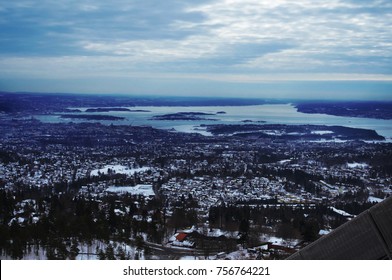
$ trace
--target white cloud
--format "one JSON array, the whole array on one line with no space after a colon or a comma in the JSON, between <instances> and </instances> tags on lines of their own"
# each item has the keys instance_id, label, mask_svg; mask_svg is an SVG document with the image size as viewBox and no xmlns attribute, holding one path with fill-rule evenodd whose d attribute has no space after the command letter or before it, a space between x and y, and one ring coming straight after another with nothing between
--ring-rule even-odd
<instances>
[{"instance_id":1,"label":"white cloud","mask_svg":"<svg viewBox=\"0 0 392 280\"><path fill-rule=\"evenodd\" d=\"M79 6L81 11L87 12L91 12L99 10L99 6L93 4L89 4L90 3L86 4L82 4Z\"/></svg>"},{"instance_id":2,"label":"white cloud","mask_svg":"<svg viewBox=\"0 0 392 280\"><path fill-rule=\"evenodd\" d=\"M110 55L119 55L131 57L141 62L157 62L174 61L180 59L196 59L205 56L207 56L215 52L215 44L210 42L209 38L204 36L192 36L183 40L142 40L118 42L104 42L100 43L88 42L82 42L83 48L89 51L93 51L99 53L104 53Z\"/></svg>"},{"instance_id":3,"label":"white cloud","mask_svg":"<svg viewBox=\"0 0 392 280\"><path fill-rule=\"evenodd\" d=\"M0 42L0 76L5 77L31 77L37 79L41 77L64 79L68 77L145 77L152 76L164 79L187 79L250 83L267 81L302 80L351 80L391 81L392 67L392 5L390 1L326 0L240 0L188 1L170 0L161 2L157 1L98 0L42 1L37 2L20 0L2 3L0 9L0 29L4 25Z\"/></svg>"},{"instance_id":4,"label":"white cloud","mask_svg":"<svg viewBox=\"0 0 392 280\"><path fill-rule=\"evenodd\" d=\"M374 8L374 3L363 4L346 1L312 1L308 0L296 1L270 1L248 0L243 1L225 0L192 8L191 10L205 13L207 17L207 24L215 27L210 30L211 35L218 41L229 43L250 42L265 42L282 41L291 42L294 47L289 50L279 50L274 53L262 54L245 65L249 68L280 69L285 70L286 68L302 70L311 69L318 67L348 66L356 64L354 55L366 56L366 49L370 57L379 56L392 57L392 50L388 47L392 39L392 33L389 28L392 24L392 17L378 14L366 9ZM340 56L340 59L331 60L330 56ZM362 12L355 12L360 8Z\"/></svg>"},{"instance_id":5,"label":"white cloud","mask_svg":"<svg viewBox=\"0 0 392 280\"><path fill-rule=\"evenodd\" d=\"M236 83L261 83L274 82L297 81L373 81L392 82L392 75L353 73L314 73L310 75L309 73L280 73L248 74L234 73L230 74L220 73L180 73L156 71L157 72L145 71L128 66L134 62L132 58L100 56L99 57L83 56L72 56L70 57L23 58L10 58L0 60L0 75L3 78L11 78L15 74L21 75L25 77L49 79L73 79L80 78L82 73L84 78L135 78L173 80L179 79L213 81Z\"/></svg>"}]
</instances>

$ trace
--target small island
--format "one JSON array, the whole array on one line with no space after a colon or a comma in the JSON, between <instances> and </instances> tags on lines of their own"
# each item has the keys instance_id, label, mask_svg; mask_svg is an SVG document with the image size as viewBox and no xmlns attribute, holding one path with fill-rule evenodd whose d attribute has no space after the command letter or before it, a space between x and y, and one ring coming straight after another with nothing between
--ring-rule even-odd
<instances>
[{"instance_id":1,"label":"small island","mask_svg":"<svg viewBox=\"0 0 392 280\"><path fill-rule=\"evenodd\" d=\"M60 112L69 113L81 113L81 110L77 109L65 109Z\"/></svg>"},{"instance_id":2,"label":"small island","mask_svg":"<svg viewBox=\"0 0 392 280\"><path fill-rule=\"evenodd\" d=\"M115 121L122 120L126 119L122 117L103 115L95 115L77 114L68 114L64 115L60 115L60 118L69 119L79 119L90 120L94 120L99 121L104 120Z\"/></svg>"},{"instance_id":3,"label":"small island","mask_svg":"<svg viewBox=\"0 0 392 280\"><path fill-rule=\"evenodd\" d=\"M368 102L364 101L360 102L345 102L306 102L297 104L296 107L297 111L300 112L310 114L323 114L339 116L347 117L364 118L391 120L392 118L392 102Z\"/></svg>"},{"instance_id":4,"label":"small island","mask_svg":"<svg viewBox=\"0 0 392 280\"><path fill-rule=\"evenodd\" d=\"M205 116L207 116L216 115L214 114L198 112L178 112L178 113L159 115L154 116L150 119L153 120L170 120L174 121L179 120L196 121L203 120L203 121L207 120L211 121L215 121L218 119L205 118Z\"/></svg>"},{"instance_id":5,"label":"small island","mask_svg":"<svg viewBox=\"0 0 392 280\"><path fill-rule=\"evenodd\" d=\"M240 122L245 123L266 123L266 121L258 120L260 121L256 121L245 119L247 120L243 120Z\"/></svg>"},{"instance_id":6,"label":"small island","mask_svg":"<svg viewBox=\"0 0 392 280\"><path fill-rule=\"evenodd\" d=\"M92 108L86 109L85 113L86 112L89 112L87 113L94 112L108 112L112 111L119 112L128 112L131 110L127 108L121 108L117 107L115 108Z\"/></svg>"},{"instance_id":7,"label":"small island","mask_svg":"<svg viewBox=\"0 0 392 280\"><path fill-rule=\"evenodd\" d=\"M135 110L129 110L129 112L152 112L148 110L137 109Z\"/></svg>"},{"instance_id":8,"label":"small island","mask_svg":"<svg viewBox=\"0 0 392 280\"><path fill-rule=\"evenodd\" d=\"M101 107L97 108L89 108L84 111L88 113L101 112L151 112L148 110L143 110L139 109L133 110L127 108L115 107L110 107L106 108L104 107Z\"/></svg>"}]
</instances>

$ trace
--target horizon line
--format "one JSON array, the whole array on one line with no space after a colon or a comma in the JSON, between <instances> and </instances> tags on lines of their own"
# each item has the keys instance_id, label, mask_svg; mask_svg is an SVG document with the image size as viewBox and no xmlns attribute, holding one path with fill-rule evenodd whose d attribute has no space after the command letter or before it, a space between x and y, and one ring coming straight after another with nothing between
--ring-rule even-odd
<instances>
[{"instance_id":1,"label":"horizon line","mask_svg":"<svg viewBox=\"0 0 392 280\"><path fill-rule=\"evenodd\" d=\"M53 92L49 91L45 92L35 91L4 91L0 90L0 95L5 94L37 94L50 95L87 96L98 96L117 97L150 98L174 98L197 99L222 99L231 100L235 99L242 100L249 100L272 101L284 101L288 103L298 101L305 102L303 101L322 102L385 102L387 103L392 102L392 99L367 99L361 98L357 99L353 98L342 99L334 98L325 98L293 97L274 97L252 96L247 97L239 96L225 96L219 95L215 96L193 95L187 95L187 96L176 94L171 95L171 94L143 93L124 93L108 92L104 93L84 92Z\"/></svg>"}]
</instances>

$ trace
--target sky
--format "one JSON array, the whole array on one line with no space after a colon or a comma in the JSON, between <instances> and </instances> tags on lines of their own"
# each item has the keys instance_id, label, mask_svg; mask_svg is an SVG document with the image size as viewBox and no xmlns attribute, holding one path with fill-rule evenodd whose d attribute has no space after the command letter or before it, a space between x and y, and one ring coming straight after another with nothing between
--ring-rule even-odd
<instances>
[{"instance_id":1,"label":"sky","mask_svg":"<svg viewBox=\"0 0 392 280\"><path fill-rule=\"evenodd\" d=\"M392 0L211 0L154 0L19 0L0 2L0 91L60 92L77 93L104 93L243 97L392 100Z\"/></svg>"}]
</instances>

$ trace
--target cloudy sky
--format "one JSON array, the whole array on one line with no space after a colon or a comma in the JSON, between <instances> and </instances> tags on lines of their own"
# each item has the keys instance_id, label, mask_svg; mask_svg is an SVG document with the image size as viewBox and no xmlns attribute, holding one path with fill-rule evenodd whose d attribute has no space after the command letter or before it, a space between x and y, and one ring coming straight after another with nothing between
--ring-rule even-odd
<instances>
[{"instance_id":1,"label":"cloudy sky","mask_svg":"<svg viewBox=\"0 0 392 280\"><path fill-rule=\"evenodd\" d=\"M392 0L222 0L110 0L18 0L0 2L0 90L7 91L71 92L90 93L112 93L262 97L392 99Z\"/></svg>"}]
</instances>

